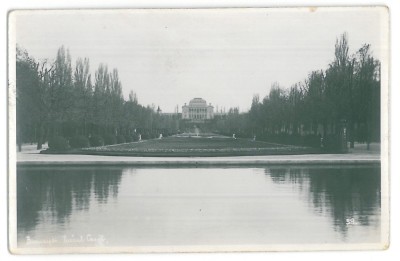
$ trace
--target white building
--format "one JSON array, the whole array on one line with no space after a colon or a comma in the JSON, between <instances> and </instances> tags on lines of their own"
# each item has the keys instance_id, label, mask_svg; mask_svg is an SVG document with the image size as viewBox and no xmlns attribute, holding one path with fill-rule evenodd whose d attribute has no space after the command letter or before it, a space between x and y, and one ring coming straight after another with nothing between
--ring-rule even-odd
<instances>
[{"instance_id":1,"label":"white building","mask_svg":"<svg viewBox=\"0 0 400 261\"><path fill-rule=\"evenodd\" d=\"M200 98L193 98L189 103L189 105L186 105L182 106L182 119L184 119L201 122L201 121L213 119L214 117L213 107L210 102L208 106L207 103L204 99Z\"/></svg>"}]
</instances>

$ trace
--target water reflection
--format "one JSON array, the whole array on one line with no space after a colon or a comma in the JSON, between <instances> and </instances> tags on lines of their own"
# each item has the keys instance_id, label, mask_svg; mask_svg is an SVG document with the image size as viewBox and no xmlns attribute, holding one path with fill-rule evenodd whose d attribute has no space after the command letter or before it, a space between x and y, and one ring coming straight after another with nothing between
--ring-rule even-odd
<instances>
[{"instance_id":1,"label":"water reflection","mask_svg":"<svg viewBox=\"0 0 400 261\"><path fill-rule=\"evenodd\" d=\"M355 223L358 225L369 226L371 222L371 218L376 220L375 212L379 212L380 208L381 188L380 167L329 167L299 168L271 168L265 169L265 174L271 177L273 183L292 183L300 192L305 193L308 200L313 205L315 212L321 214L328 213L331 217L335 229L341 232L344 237L346 237L349 226Z\"/></svg>"},{"instance_id":2,"label":"water reflection","mask_svg":"<svg viewBox=\"0 0 400 261\"><path fill-rule=\"evenodd\" d=\"M62 224L67 222L73 211L86 211L90 208L92 193L97 202L102 204L106 203L110 195L117 197L122 174L121 168L65 167L34 167L32 168L18 168L17 181L17 223L18 235L22 231L28 232L41 222L40 218L45 218L47 222ZM45 217L38 216L45 212Z\"/></svg>"},{"instance_id":3,"label":"water reflection","mask_svg":"<svg viewBox=\"0 0 400 261\"><path fill-rule=\"evenodd\" d=\"M104 235L110 245L193 244L286 244L330 242L375 242L379 239L380 217L380 167L325 167L321 166L250 168L167 168L159 169L99 166L95 167L19 167L17 174L17 218L18 242L23 246L28 236L39 240L58 237L59 243L64 235L70 238L79 234L86 235L96 233ZM358 226L348 226L352 218Z\"/></svg>"}]
</instances>

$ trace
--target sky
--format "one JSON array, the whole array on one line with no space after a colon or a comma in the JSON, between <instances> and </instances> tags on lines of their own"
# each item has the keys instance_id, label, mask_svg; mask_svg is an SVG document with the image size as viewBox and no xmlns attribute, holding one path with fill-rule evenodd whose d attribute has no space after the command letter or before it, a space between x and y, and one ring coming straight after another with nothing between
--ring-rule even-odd
<instances>
[{"instance_id":1,"label":"sky","mask_svg":"<svg viewBox=\"0 0 400 261\"><path fill-rule=\"evenodd\" d=\"M380 60L387 50L386 34L388 20L386 8L369 7L343 8L219 9L179 9L115 10L19 11L11 13L10 23L16 43L27 50L29 54L38 60L54 60L59 47L63 45L69 50L74 64L77 58L89 58L93 80L95 71L100 63L107 64L110 70L117 67L122 84L124 97L127 98L130 91L136 92L140 104L159 106L163 112L173 112L195 97L201 97L219 109L224 108L238 107L242 113L250 108L253 95L258 94L262 98L267 95L272 84L277 81L283 88L289 88L294 84L305 80L308 74L314 70L325 70L334 58L334 47L336 39L345 31L349 39L350 53L354 53L365 43L371 44L372 55Z\"/></svg>"}]
</instances>

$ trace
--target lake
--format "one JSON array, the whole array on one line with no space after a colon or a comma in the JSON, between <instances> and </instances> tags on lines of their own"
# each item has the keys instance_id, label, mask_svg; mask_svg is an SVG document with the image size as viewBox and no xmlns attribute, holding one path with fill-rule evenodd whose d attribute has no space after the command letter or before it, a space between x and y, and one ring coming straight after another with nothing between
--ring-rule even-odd
<instances>
[{"instance_id":1,"label":"lake","mask_svg":"<svg viewBox=\"0 0 400 261\"><path fill-rule=\"evenodd\" d=\"M17 172L17 227L18 247L25 248L83 247L100 246L108 247L173 246L222 246L308 244L377 243L381 241L381 178L379 166L285 166L214 168L147 168L120 166L83 166L69 167L55 166L25 167L19 166Z\"/></svg>"}]
</instances>

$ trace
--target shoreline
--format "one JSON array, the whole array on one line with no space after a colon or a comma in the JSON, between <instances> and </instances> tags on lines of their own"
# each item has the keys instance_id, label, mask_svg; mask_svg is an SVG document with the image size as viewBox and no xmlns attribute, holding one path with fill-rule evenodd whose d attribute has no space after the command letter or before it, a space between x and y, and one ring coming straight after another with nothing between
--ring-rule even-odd
<instances>
[{"instance_id":1,"label":"shoreline","mask_svg":"<svg viewBox=\"0 0 400 261\"><path fill-rule=\"evenodd\" d=\"M258 156L217 157L189 157L185 158L181 157L131 157L80 155L59 155L25 154L19 153L17 156L17 166L39 166L43 165L62 166L99 165L139 166L231 166L249 166L272 165L356 165L379 165L381 161L379 154L318 154L296 155L280 155Z\"/></svg>"},{"instance_id":2,"label":"shoreline","mask_svg":"<svg viewBox=\"0 0 400 261\"><path fill-rule=\"evenodd\" d=\"M267 155L245 156L206 157L148 157L116 156L94 155L60 154L41 154L33 146L25 147L24 151L16 153L16 166L42 166L46 165L57 166L78 166L103 165L126 166L164 167L167 166L200 166L204 167L211 166L245 166L280 165L377 165L381 164L380 146L374 144L369 152L359 145L354 149L350 149L348 154L308 154L286 155Z\"/></svg>"}]
</instances>

